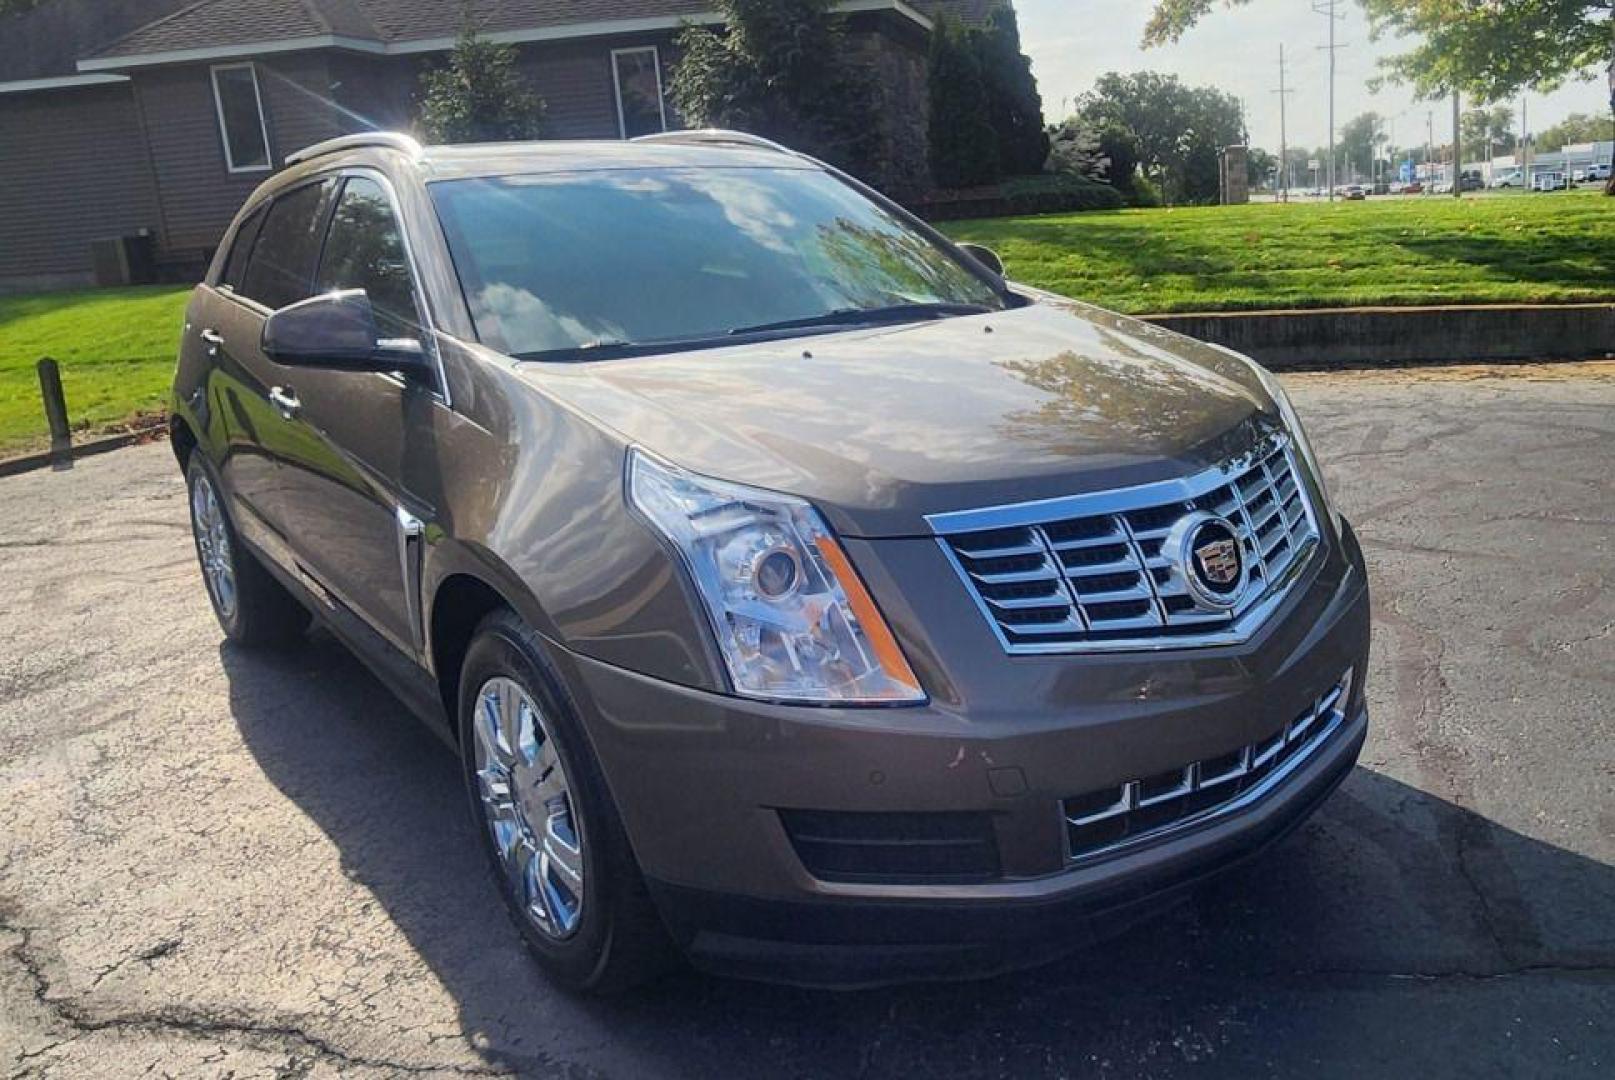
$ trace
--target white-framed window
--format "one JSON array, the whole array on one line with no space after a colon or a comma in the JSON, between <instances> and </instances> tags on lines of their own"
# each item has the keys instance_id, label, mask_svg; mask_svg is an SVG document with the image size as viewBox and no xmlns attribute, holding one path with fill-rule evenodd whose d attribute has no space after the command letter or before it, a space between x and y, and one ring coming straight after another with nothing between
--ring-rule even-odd
<instances>
[{"instance_id":1,"label":"white-framed window","mask_svg":"<svg viewBox=\"0 0 1615 1080\"><path fill-rule=\"evenodd\" d=\"M620 135L624 139L667 130L658 50L655 45L629 48L613 49L611 53Z\"/></svg>"},{"instance_id":2,"label":"white-framed window","mask_svg":"<svg viewBox=\"0 0 1615 1080\"><path fill-rule=\"evenodd\" d=\"M213 65L210 70L217 117L228 171L232 173L263 172L272 168L261 98L254 63L245 63Z\"/></svg>"}]
</instances>

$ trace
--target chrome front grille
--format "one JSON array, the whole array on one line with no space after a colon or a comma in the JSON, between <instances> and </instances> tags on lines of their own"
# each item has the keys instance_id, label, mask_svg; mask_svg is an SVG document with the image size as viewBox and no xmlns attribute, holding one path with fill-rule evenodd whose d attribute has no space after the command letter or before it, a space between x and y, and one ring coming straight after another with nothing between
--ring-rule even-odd
<instances>
[{"instance_id":1,"label":"chrome front grille","mask_svg":"<svg viewBox=\"0 0 1615 1080\"><path fill-rule=\"evenodd\" d=\"M1335 685L1271 736L1217 757L1193 762L1151 777L1128 781L1064 800L1062 807L1066 827L1068 859L1087 859L1157 839L1161 836L1252 804L1273 789L1330 738L1344 721L1354 677L1349 668Z\"/></svg>"},{"instance_id":2,"label":"chrome front grille","mask_svg":"<svg viewBox=\"0 0 1615 1080\"><path fill-rule=\"evenodd\" d=\"M1319 541L1319 528L1287 438L1270 438L1245 455L1194 476L1135 487L1034 503L933 516L928 519L957 570L1006 650L1013 652L1057 652L1224 643L1243 639L1268 614ZM1226 518L1237 532L1250 578L1242 596L1232 610L1211 610L1195 601L1173 559L1161 550L1175 523L1196 510Z\"/></svg>"}]
</instances>

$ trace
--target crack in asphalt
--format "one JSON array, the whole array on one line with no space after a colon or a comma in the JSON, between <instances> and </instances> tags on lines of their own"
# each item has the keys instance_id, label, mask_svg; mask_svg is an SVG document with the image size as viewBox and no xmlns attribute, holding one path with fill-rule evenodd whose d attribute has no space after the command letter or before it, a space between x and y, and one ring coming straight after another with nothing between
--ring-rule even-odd
<instances>
[{"instance_id":1,"label":"crack in asphalt","mask_svg":"<svg viewBox=\"0 0 1615 1080\"><path fill-rule=\"evenodd\" d=\"M279 1048L302 1047L340 1065L415 1075L504 1076L512 1074L510 1068L468 1066L451 1064L421 1064L370 1057L349 1052L325 1038L296 1025L214 1016L182 1009L169 1009L97 1015L71 999L52 995L50 981L33 949L33 930L0 917L0 930L14 934L18 940L8 951L29 980L35 1001L50 1015L71 1029L76 1037L96 1032L137 1030L158 1033L168 1032L194 1036L238 1036L248 1042L263 1040L280 1044ZM38 1056L75 1039L61 1039L47 1047L18 1056L20 1060Z\"/></svg>"}]
</instances>

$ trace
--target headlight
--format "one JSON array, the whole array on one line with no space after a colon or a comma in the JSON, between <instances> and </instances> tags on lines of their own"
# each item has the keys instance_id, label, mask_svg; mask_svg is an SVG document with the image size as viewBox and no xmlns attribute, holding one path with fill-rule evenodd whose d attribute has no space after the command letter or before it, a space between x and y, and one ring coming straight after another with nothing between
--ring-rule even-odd
<instances>
[{"instance_id":1,"label":"headlight","mask_svg":"<svg viewBox=\"0 0 1615 1080\"><path fill-rule=\"evenodd\" d=\"M679 551L697 586L737 694L764 699L844 704L918 702L926 699L898 644L837 541L813 506L797 498L694 475L636 449L630 451L627 483L629 502Z\"/></svg>"}]
</instances>

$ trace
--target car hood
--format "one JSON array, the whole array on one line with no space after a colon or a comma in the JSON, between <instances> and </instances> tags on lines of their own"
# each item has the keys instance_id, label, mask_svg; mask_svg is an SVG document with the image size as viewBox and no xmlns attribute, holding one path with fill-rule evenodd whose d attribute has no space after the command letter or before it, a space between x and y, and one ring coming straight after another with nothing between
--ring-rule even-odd
<instances>
[{"instance_id":1,"label":"car hood","mask_svg":"<svg viewBox=\"0 0 1615 1080\"><path fill-rule=\"evenodd\" d=\"M1145 483L1197 471L1235 454L1277 421L1275 407L1245 360L1163 329L1082 304L1049 300L1002 312L665 355L570 364L518 364L521 376L595 422L694 472L803 496L818 505L841 533L868 537L929 535L925 515Z\"/></svg>"}]
</instances>

